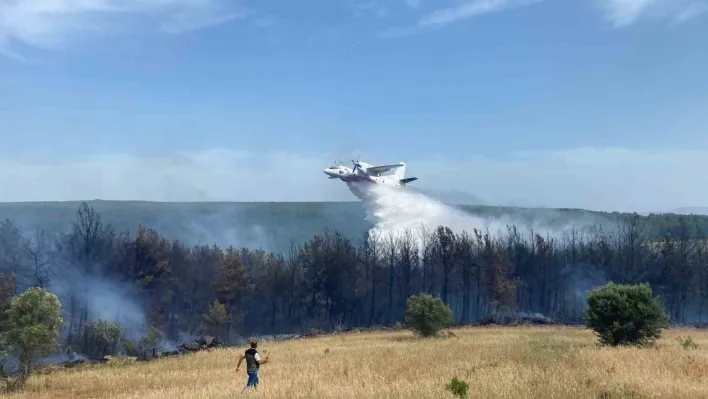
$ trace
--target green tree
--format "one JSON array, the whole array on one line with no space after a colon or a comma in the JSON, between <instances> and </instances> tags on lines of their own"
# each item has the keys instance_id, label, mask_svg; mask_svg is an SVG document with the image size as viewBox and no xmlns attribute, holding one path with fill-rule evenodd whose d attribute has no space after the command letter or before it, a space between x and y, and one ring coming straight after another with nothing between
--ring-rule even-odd
<instances>
[{"instance_id":1,"label":"green tree","mask_svg":"<svg viewBox=\"0 0 708 399\"><path fill-rule=\"evenodd\" d=\"M587 300L588 308L585 315L585 323L587 327L594 330L603 345L641 345L650 344L661 335L661 329L667 327L668 321L659 298L655 296L648 284L628 285L620 285L611 282L591 291Z\"/></svg>"},{"instance_id":2,"label":"green tree","mask_svg":"<svg viewBox=\"0 0 708 399\"><path fill-rule=\"evenodd\" d=\"M239 252L233 247L228 247L223 254L218 274L214 288L218 300L224 304L225 311L228 317L232 322L241 319L242 315L239 310L239 306L244 296L244 284L246 273L244 265ZM226 341L230 340L231 329L226 328Z\"/></svg>"},{"instance_id":3,"label":"green tree","mask_svg":"<svg viewBox=\"0 0 708 399\"><path fill-rule=\"evenodd\" d=\"M111 323L99 318L97 321L89 323L84 330L84 334L88 334L88 346L85 350L87 355L97 358L102 358L108 355L115 355L118 345L121 341L122 337L122 332L119 322Z\"/></svg>"},{"instance_id":4,"label":"green tree","mask_svg":"<svg viewBox=\"0 0 708 399\"><path fill-rule=\"evenodd\" d=\"M435 336L442 328L450 326L453 322L451 309L442 302L441 298L436 298L428 294L423 294L416 296L411 296L407 301L407 306L405 318L408 325L425 337Z\"/></svg>"},{"instance_id":5,"label":"green tree","mask_svg":"<svg viewBox=\"0 0 708 399\"><path fill-rule=\"evenodd\" d=\"M230 321L229 315L227 313L224 305L217 300L215 300L210 306L209 310L204 316L205 321L213 328L214 336L218 342L219 337L219 333L222 326L227 325Z\"/></svg>"},{"instance_id":6,"label":"green tree","mask_svg":"<svg viewBox=\"0 0 708 399\"><path fill-rule=\"evenodd\" d=\"M158 345L162 342L163 338L163 334L158 330L154 327L150 327L148 333L141 338L138 344L138 350L142 353L146 353L155 349L157 349Z\"/></svg>"},{"instance_id":7,"label":"green tree","mask_svg":"<svg viewBox=\"0 0 708 399\"><path fill-rule=\"evenodd\" d=\"M0 271L0 333L1 333L9 328L9 322L7 312L11 306L11 302L15 288L15 278L14 274L6 275Z\"/></svg>"},{"instance_id":8,"label":"green tree","mask_svg":"<svg viewBox=\"0 0 708 399\"><path fill-rule=\"evenodd\" d=\"M9 330L10 326L9 316L8 316L7 312L10 308L15 285L15 279L13 274L6 276L0 271L0 359L6 356L7 345L4 341L4 333Z\"/></svg>"},{"instance_id":9,"label":"green tree","mask_svg":"<svg viewBox=\"0 0 708 399\"><path fill-rule=\"evenodd\" d=\"M31 373L34 361L50 354L56 349L59 333L63 320L60 315L61 304L56 296L40 288L32 287L20 295L13 298L8 313L10 328L3 334L5 342L10 352L18 357L19 363L19 386L23 386L26 380Z\"/></svg>"}]
</instances>

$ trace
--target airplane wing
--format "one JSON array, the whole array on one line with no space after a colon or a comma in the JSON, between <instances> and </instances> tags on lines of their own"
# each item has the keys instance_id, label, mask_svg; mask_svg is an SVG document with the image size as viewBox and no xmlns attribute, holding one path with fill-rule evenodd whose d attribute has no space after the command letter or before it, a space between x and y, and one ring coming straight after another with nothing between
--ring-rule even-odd
<instances>
[{"instance_id":1,"label":"airplane wing","mask_svg":"<svg viewBox=\"0 0 708 399\"><path fill-rule=\"evenodd\" d=\"M376 166L368 167L366 170L367 173L375 175L381 174L393 169L404 166L404 164L400 163L398 164L384 165L380 166Z\"/></svg>"}]
</instances>

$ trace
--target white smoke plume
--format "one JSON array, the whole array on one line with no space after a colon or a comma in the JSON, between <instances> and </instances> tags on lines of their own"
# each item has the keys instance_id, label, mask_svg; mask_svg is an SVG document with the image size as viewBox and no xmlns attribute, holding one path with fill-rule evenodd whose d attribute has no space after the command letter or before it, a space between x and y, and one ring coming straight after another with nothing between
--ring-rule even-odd
<instances>
[{"instance_id":1,"label":"white smoke plume","mask_svg":"<svg viewBox=\"0 0 708 399\"><path fill-rule=\"evenodd\" d=\"M376 225L371 230L379 235L393 233L397 235L406 230L417 230L423 227L427 229L433 229L440 225L446 226L458 233L464 230L471 232L475 227L479 230L504 228L504 225L488 221L442 203L423 194L402 188L396 188L378 184L366 184L348 183L350 190L362 200L366 211L367 219Z\"/></svg>"},{"instance_id":2,"label":"white smoke plume","mask_svg":"<svg viewBox=\"0 0 708 399\"><path fill-rule=\"evenodd\" d=\"M391 234L398 236L407 230L414 232L424 229L431 231L442 225L459 234L465 231L472 233L474 229L484 232L488 231L492 235L502 234L507 230L507 226L515 226L520 232L529 231L558 239L571 229L580 229L595 224L604 224L608 222L591 217L581 220L564 220L561 225L553 225L550 220L544 220L540 217L531 222L515 216L512 212L494 217L483 217L443 203L422 193L404 188L397 188L378 184L348 183L350 191L362 200L368 220L375 225L370 231L380 237Z\"/></svg>"}]
</instances>

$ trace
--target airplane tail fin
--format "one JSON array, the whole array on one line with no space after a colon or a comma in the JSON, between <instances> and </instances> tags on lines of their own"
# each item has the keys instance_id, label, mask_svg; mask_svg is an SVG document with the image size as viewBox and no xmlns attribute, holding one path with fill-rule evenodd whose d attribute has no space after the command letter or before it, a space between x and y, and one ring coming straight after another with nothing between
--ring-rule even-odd
<instances>
[{"instance_id":1,"label":"airplane tail fin","mask_svg":"<svg viewBox=\"0 0 708 399\"><path fill-rule=\"evenodd\" d=\"M404 162L400 162L401 165L403 165L399 167L395 170L394 175L398 180L403 180L405 176L405 173L406 165Z\"/></svg>"},{"instance_id":2,"label":"airplane tail fin","mask_svg":"<svg viewBox=\"0 0 708 399\"><path fill-rule=\"evenodd\" d=\"M395 174L396 178L398 178L399 182L404 185L418 179L417 177L405 178L405 171L406 167L405 163L401 162L402 166L396 169Z\"/></svg>"}]
</instances>

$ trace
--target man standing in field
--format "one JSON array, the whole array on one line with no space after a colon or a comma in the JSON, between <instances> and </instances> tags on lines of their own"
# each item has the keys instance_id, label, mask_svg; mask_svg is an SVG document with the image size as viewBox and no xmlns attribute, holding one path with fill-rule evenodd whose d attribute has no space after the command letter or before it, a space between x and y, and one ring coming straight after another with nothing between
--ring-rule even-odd
<instances>
[{"instance_id":1,"label":"man standing in field","mask_svg":"<svg viewBox=\"0 0 708 399\"><path fill-rule=\"evenodd\" d=\"M253 341L250 344L250 349L246 350L244 354L239 359L236 372L239 372L242 361L246 358L248 379L247 383L243 390L245 390L251 387L256 389L259 382L258 377L258 372L260 365L268 362L268 357L262 361L257 350L257 342Z\"/></svg>"}]
</instances>

